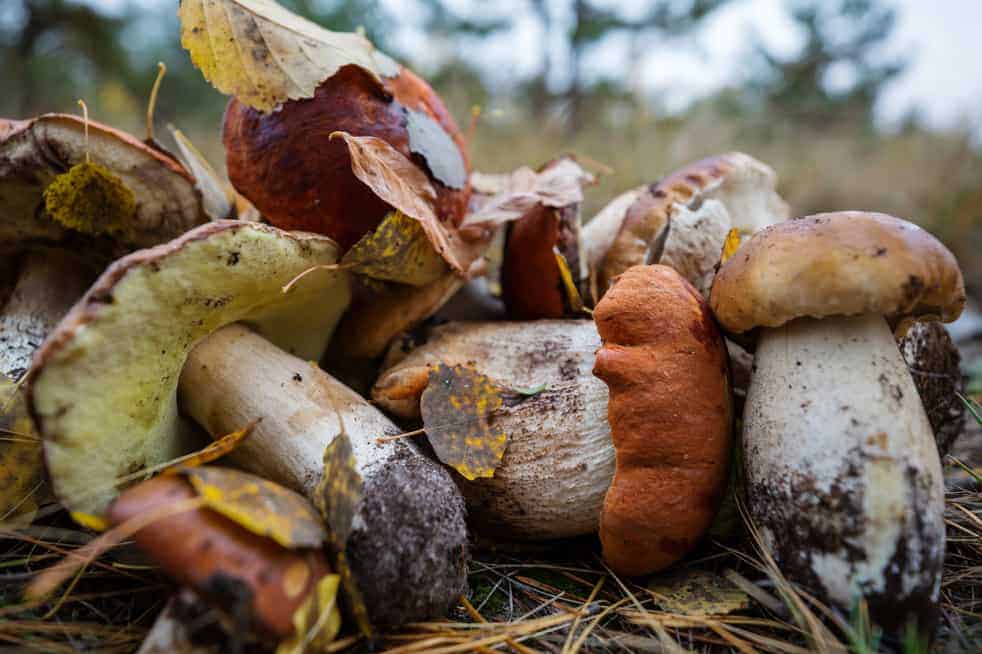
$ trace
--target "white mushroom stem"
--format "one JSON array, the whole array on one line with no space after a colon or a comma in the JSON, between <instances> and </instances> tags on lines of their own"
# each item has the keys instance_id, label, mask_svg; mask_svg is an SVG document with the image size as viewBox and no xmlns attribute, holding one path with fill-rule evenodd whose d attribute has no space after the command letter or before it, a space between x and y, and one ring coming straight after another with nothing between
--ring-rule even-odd
<instances>
[{"instance_id":1,"label":"white mushroom stem","mask_svg":"<svg viewBox=\"0 0 982 654\"><path fill-rule=\"evenodd\" d=\"M262 419L230 458L243 468L303 493L316 502L316 487L323 473L325 448L345 429L363 485L346 546L347 556L374 625L390 626L445 613L466 587L467 540L464 502L447 471L421 454L409 437L379 442L377 438L400 433L397 427L363 398L312 364L289 354L243 326L233 325L218 330L193 348L182 371L178 391L183 410L216 437Z\"/></svg>"},{"instance_id":2,"label":"white mushroom stem","mask_svg":"<svg viewBox=\"0 0 982 654\"><path fill-rule=\"evenodd\" d=\"M400 429L357 394L312 364L287 353L245 327L232 325L215 332L192 350L181 374L179 392L182 410L217 438L259 419L251 434L233 453L232 460L249 471L282 484L312 498L324 466L323 457L325 449L341 432L341 418L351 439L360 473L365 477L397 455L404 445L396 441L376 442L376 438L400 433Z\"/></svg>"},{"instance_id":3,"label":"white mushroom stem","mask_svg":"<svg viewBox=\"0 0 982 654\"><path fill-rule=\"evenodd\" d=\"M761 330L744 416L743 442L751 512L767 546L788 575L795 580L822 587L833 601L848 609L861 594L881 620L905 620L909 611L919 612L937 600L945 542L942 471L931 429L916 389L886 321L877 314L850 318L800 319L779 328Z\"/></svg>"},{"instance_id":4,"label":"white mushroom stem","mask_svg":"<svg viewBox=\"0 0 982 654\"><path fill-rule=\"evenodd\" d=\"M526 322L452 323L434 329L429 341L380 376L372 397L384 409L408 419L419 417L420 396L427 383L429 371L436 364L472 366L502 388L511 391L526 389L538 390L527 397L511 398L490 416L495 427L503 429L508 439L504 456L493 477L469 481L454 473L467 503L470 520L484 533L500 538L539 540L569 537L597 532L603 501L614 475L614 450L607 418L608 387L591 373L600 339L594 322L578 320L541 320Z\"/></svg>"},{"instance_id":5,"label":"white mushroom stem","mask_svg":"<svg viewBox=\"0 0 982 654\"><path fill-rule=\"evenodd\" d=\"M25 254L21 259L17 281L0 315L0 373L12 379L17 379L28 369L34 352L41 344L47 335L82 295L94 278L94 271L72 254L56 250L44 250Z\"/></svg>"}]
</instances>

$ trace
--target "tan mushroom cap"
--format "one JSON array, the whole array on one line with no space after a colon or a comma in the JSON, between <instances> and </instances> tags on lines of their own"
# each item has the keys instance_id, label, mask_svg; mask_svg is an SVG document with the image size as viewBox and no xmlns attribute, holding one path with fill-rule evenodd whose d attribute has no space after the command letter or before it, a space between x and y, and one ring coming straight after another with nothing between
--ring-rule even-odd
<instances>
[{"instance_id":1,"label":"tan mushroom cap","mask_svg":"<svg viewBox=\"0 0 982 654\"><path fill-rule=\"evenodd\" d=\"M30 120L16 121L0 119L0 206L4 207L0 227L0 252L16 250L28 243L55 244L76 239L79 235L52 220L38 220L39 207L43 204L42 193L57 175L84 161L88 152L92 162L104 166L119 177L136 196L136 208L133 221L121 235L107 238L106 249L117 255L138 248L152 246L176 237L208 219L202 207L201 194L195 187L195 179L174 159L121 131L93 121L88 122L88 140L85 134L85 121L75 116L64 114L46 114Z\"/></svg>"},{"instance_id":2,"label":"tan mushroom cap","mask_svg":"<svg viewBox=\"0 0 982 654\"><path fill-rule=\"evenodd\" d=\"M758 327L776 327L800 317L849 316L870 313L882 314L894 325L928 317L950 322L959 317L966 300L963 277L954 255L934 236L914 224L886 214L854 211L820 214L773 225L753 236L718 270L709 301L719 323L730 332L742 333Z\"/></svg>"},{"instance_id":3,"label":"tan mushroom cap","mask_svg":"<svg viewBox=\"0 0 982 654\"><path fill-rule=\"evenodd\" d=\"M319 359L349 300L347 273L336 271L306 275L286 294L282 286L313 266L336 263L339 247L327 237L286 231L254 222L217 221L203 225L168 243L124 257L109 267L49 336L36 355L29 381L30 406L43 440L48 470L57 496L70 510L101 514L116 495L118 479L183 455L188 449L178 414L177 389L180 372L191 349L215 330L241 321L281 348L304 359Z\"/></svg>"}]
</instances>

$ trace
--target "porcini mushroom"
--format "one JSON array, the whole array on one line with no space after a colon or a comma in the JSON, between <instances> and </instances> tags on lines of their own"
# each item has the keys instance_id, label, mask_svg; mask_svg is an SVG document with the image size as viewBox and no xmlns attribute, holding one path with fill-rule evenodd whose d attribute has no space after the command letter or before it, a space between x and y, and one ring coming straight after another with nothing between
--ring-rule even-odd
<instances>
[{"instance_id":1,"label":"porcini mushroom","mask_svg":"<svg viewBox=\"0 0 982 654\"><path fill-rule=\"evenodd\" d=\"M108 516L114 525L150 515L156 518L134 534L134 541L163 571L228 617L233 637L242 642L253 638L276 644L301 634L295 634L295 617L318 592L318 585L325 581L336 594L339 578L325 579L331 572L321 544L328 538L317 510L298 494L273 483L233 469L208 467L155 477L126 490L110 505ZM321 638L329 643L340 627L340 615L336 601L320 608L327 613Z\"/></svg>"},{"instance_id":2,"label":"porcini mushroom","mask_svg":"<svg viewBox=\"0 0 982 654\"><path fill-rule=\"evenodd\" d=\"M462 502L447 473L407 443L374 444L377 437L399 431L380 414L307 361L319 358L349 300L347 273L335 270L304 276L285 294L281 288L309 267L335 263L339 248L327 238L247 222L219 221L200 227L165 245L128 255L111 266L44 343L30 384L31 403L44 443L49 471L58 497L72 510L100 514L116 493L115 480L184 454L177 405L217 437L261 418L235 458L241 464L312 498L322 471L325 446L346 428L355 449L356 466L366 485L348 545L350 562L373 619L380 624L393 624L442 612L465 586L466 537Z\"/></svg>"},{"instance_id":3,"label":"porcini mushroom","mask_svg":"<svg viewBox=\"0 0 982 654\"><path fill-rule=\"evenodd\" d=\"M0 204L4 208L0 228L0 256L12 258L18 263L5 272L12 290L0 314L0 373L17 379L28 367L34 350L111 259L133 250L162 243L207 220L193 177L175 160L127 134L104 125L69 115L47 114L31 120L15 121L0 119ZM87 159L114 173L135 198L131 214L115 217L125 221L121 224L106 224L103 216L81 216L85 225L64 223L45 209L44 193L54 178Z\"/></svg>"},{"instance_id":4,"label":"porcini mushroom","mask_svg":"<svg viewBox=\"0 0 982 654\"><path fill-rule=\"evenodd\" d=\"M744 413L743 444L749 508L767 547L787 575L847 610L861 597L867 601L874 619L887 629L901 628L912 618L929 625L938 597L945 541L943 475L928 419L890 328L918 319L954 320L966 302L962 275L952 254L930 234L910 223L882 213L845 212L816 215L771 226L751 238L721 267L712 289L711 305L723 328L739 333L759 329L754 368Z\"/></svg>"},{"instance_id":5,"label":"porcini mushroom","mask_svg":"<svg viewBox=\"0 0 982 654\"><path fill-rule=\"evenodd\" d=\"M492 477L469 481L455 476L468 502L469 514L479 528L498 537L533 540L567 537L600 531L606 559L618 573L634 575L654 571L685 555L709 526L725 485L728 468L732 409L727 376L726 349L704 301L689 283L668 267L635 267L621 277L595 311L596 325L587 321L546 321L503 323L460 323L437 328L428 342L381 375L373 390L373 400L393 413L409 419L419 414L419 402L433 365L471 365L504 389L535 388L531 397L504 404L487 418L509 437L503 460ZM595 356L602 335L604 344Z\"/></svg>"},{"instance_id":6,"label":"porcini mushroom","mask_svg":"<svg viewBox=\"0 0 982 654\"><path fill-rule=\"evenodd\" d=\"M534 389L538 391L520 402L506 404L493 416L494 424L504 430L509 440L501 464L492 477L466 481L454 474L467 502L469 519L481 530L506 538L529 540L560 538L596 532L604 496L614 472L614 453L606 417L607 389L592 373L595 352L601 342L592 321L543 320L530 322L451 323L434 329L426 344L413 351L397 365L381 374L372 390L372 399L382 408L404 419L420 418L420 400L433 365L471 365L504 389Z\"/></svg>"},{"instance_id":7,"label":"porcini mushroom","mask_svg":"<svg viewBox=\"0 0 982 654\"><path fill-rule=\"evenodd\" d=\"M676 171L653 184L629 191L616 198L583 228L583 238L595 299L599 300L614 277L635 265L657 262L674 268L707 297L726 235L733 227L745 236L788 217L788 206L775 191L776 176L771 168L746 154L733 152L701 160ZM648 257L653 244L663 250L660 257Z\"/></svg>"},{"instance_id":8,"label":"porcini mushroom","mask_svg":"<svg viewBox=\"0 0 982 654\"><path fill-rule=\"evenodd\" d=\"M440 98L427 83L407 69L389 60L392 65L381 77L381 84L362 68L349 64L319 85L313 98L288 101L275 112L263 113L231 98L225 114L223 133L229 177L236 189L252 202L270 222L285 229L302 229L331 236L346 250L381 222L392 207L354 175L348 147L343 140L330 138L335 131L379 138L422 167L436 187L437 196L434 208L440 220L456 227L464 217L469 195L467 150L462 134Z\"/></svg>"}]
</instances>

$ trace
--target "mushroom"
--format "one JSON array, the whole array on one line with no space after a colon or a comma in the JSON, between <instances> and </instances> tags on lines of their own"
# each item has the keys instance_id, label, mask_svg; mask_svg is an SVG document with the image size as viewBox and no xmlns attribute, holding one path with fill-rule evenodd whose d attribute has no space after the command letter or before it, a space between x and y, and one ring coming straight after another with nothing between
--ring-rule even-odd
<instances>
[{"instance_id":1,"label":"mushroom","mask_svg":"<svg viewBox=\"0 0 982 654\"><path fill-rule=\"evenodd\" d=\"M18 379L29 366L34 350L111 259L132 250L162 243L207 220L193 177L174 159L127 134L104 125L68 115L48 114L27 121L0 120L0 206L4 207L0 228L0 255L18 262L2 272L10 278L0 284L12 288L0 314L0 373ZM135 205L132 217L123 225L101 225L94 220L94 231L86 232L62 223L46 211L43 193L57 176L87 158L113 172L134 195Z\"/></svg>"},{"instance_id":2,"label":"mushroom","mask_svg":"<svg viewBox=\"0 0 982 654\"><path fill-rule=\"evenodd\" d=\"M501 323L458 323L435 329L432 339L380 376L371 394L376 403L402 418L418 417L420 399L433 364L472 365L505 390L533 389L529 398L505 403L488 420L509 437L503 459L492 477L468 481L456 476L476 527L500 537L537 541L600 532L607 561L619 573L634 575L658 570L685 554L710 524L727 479L732 409L728 383L725 347L702 297L676 273L665 266L637 267L624 274L595 310L596 323L572 320ZM601 335L605 343L595 357Z\"/></svg>"},{"instance_id":3,"label":"mushroom","mask_svg":"<svg viewBox=\"0 0 982 654\"><path fill-rule=\"evenodd\" d=\"M313 498L322 473L324 450L345 429L354 443L357 470L366 485L348 544L348 557L374 622L392 625L444 611L465 586L466 537L462 502L448 474L407 442L375 443L377 436L399 432L379 412L306 361L318 359L348 303L348 274L335 270L304 276L285 294L282 286L310 267L335 263L338 247L329 239L248 222L219 221L200 227L165 245L129 255L113 264L50 336L38 354L36 368L29 381L32 408L44 442L48 467L57 495L70 510L101 514L115 494L116 480L172 459L190 449L182 440L177 406L217 436L261 419L234 458L240 465Z\"/></svg>"},{"instance_id":4,"label":"mushroom","mask_svg":"<svg viewBox=\"0 0 982 654\"><path fill-rule=\"evenodd\" d=\"M899 346L931 424L939 454L942 459L949 453L955 441L963 431L965 420L965 405L957 395L964 392L964 382L960 366L961 356L945 326L938 322L921 322L913 325L899 341Z\"/></svg>"},{"instance_id":5,"label":"mushroom","mask_svg":"<svg viewBox=\"0 0 982 654\"><path fill-rule=\"evenodd\" d=\"M559 182L576 190L572 197L555 197L548 203L537 203L520 219L508 224L501 268L502 297L510 318L520 320L575 317L580 313L580 287L586 277L586 263L581 256L581 222L580 209L582 201L581 185L593 182L593 177L587 174L569 157L561 157L546 164L536 176L544 179L566 177Z\"/></svg>"},{"instance_id":6,"label":"mushroom","mask_svg":"<svg viewBox=\"0 0 982 654\"><path fill-rule=\"evenodd\" d=\"M736 333L759 330L754 369L744 411L743 447L749 507L767 548L789 577L819 592L828 601L845 609L864 596L875 619L887 629L901 628L912 617L929 624L938 598L945 539L943 478L931 427L889 326L931 317L949 321L957 318L965 302L963 279L953 255L931 235L911 223L881 213L845 212L816 215L771 226L751 238L721 267L712 289L711 304L721 326Z\"/></svg>"},{"instance_id":7,"label":"mushroom","mask_svg":"<svg viewBox=\"0 0 982 654\"><path fill-rule=\"evenodd\" d=\"M275 484L237 470L213 467L187 469L180 474L162 475L129 488L113 501L107 514L113 525L151 515L154 519L134 534L134 542L167 574L228 617L232 637L244 641L251 636L275 644L301 634L295 634L295 617L318 592L318 586L323 582L336 592L339 579L331 574L322 546L327 536L318 511L301 496ZM340 615L336 604L331 606L324 622L324 639L330 641L340 628Z\"/></svg>"},{"instance_id":8,"label":"mushroom","mask_svg":"<svg viewBox=\"0 0 982 654\"><path fill-rule=\"evenodd\" d=\"M289 101L276 111L264 114L232 98L225 113L223 133L229 178L237 190L255 205L265 218L281 228L306 230L329 235L346 251L367 232L374 229L392 208L354 175L348 148L343 140L329 138L332 133L342 131L357 136L374 136L388 143L409 159L416 161L436 184L437 196L434 209L442 222L457 226L464 217L470 192L468 178L469 165L464 137L440 98L427 83L408 70L389 60L394 66L381 77L381 86L369 73L355 65L345 66L318 87L313 98Z\"/></svg>"},{"instance_id":9,"label":"mushroom","mask_svg":"<svg viewBox=\"0 0 982 654\"><path fill-rule=\"evenodd\" d=\"M567 537L596 532L603 499L614 473L614 452L606 417L608 390L592 373L596 350L601 344L593 321L542 320L533 322L449 323L433 330L426 344L415 350L394 367L383 372L372 389L372 400L385 410L403 419L420 418L420 399L428 383L430 369L434 364L471 365L502 388L539 390L519 403L505 403L493 417L494 424L504 430L509 440L503 458L493 477L466 481L454 474L467 502L469 519L482 531L516 540L540 540Z\"/></svg>"},{"instance_id":10,"label":"mushroom","mask_svg":"<svg viewBox=\"0 0 982 654\"><path fill-rule=\"evenodd\" d=\"M788 216L788 206L775 191L776 176L771 168L746 154L734 152L701 160L678 170L653 184L636 188L616 198L583 228L583 240L594 299L599 300L615 276L633 266L655 261L674 268L707 297L726 235L732 227L748 235L767 225L785 220ZM662 250L660 258L648 256L653 245Z\"/></svg>"}]
</instances>

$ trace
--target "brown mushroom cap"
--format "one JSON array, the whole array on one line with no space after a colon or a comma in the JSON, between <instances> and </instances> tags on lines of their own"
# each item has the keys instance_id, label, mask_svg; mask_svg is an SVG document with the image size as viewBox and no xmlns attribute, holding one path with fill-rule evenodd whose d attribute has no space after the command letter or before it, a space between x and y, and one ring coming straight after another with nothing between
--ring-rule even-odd
<instances>
[{"instance_id":1,"label":"brown mushroom cap","mask_svg":"<svg viewBox=\"0 0 982 654\"><path fill-rule=\"evenodd\" d=\"M30 407L44 442L47 466L57 496L71 510L100 514L116 493L117 479L174 458L189 450L178 416L177 389L180 372L192 347L225 325L241 321L281 348L306 359L318 359L348 302L347 274L337 271L306 275L288 294L281 291L284 284L315 265L336 263L339 248L332 240L315 235L285 232L264 224L236 221L215 221L193 230L169 243L126 256L109 267L50 335L36 355L29 381Z\"/></svg>"},{"instance_id":2,"label":"brown mushroom cap","mask_svg":"<svg viewBox=\"0 0 982 654\"><path fill-rule=\"evenodd\" d=\"M207 506L162 517L137 532L133 539L165 572L244 624L234 626L253 629L262 637L276 641L289 637L294 631L293 617L321 578L330 572L323 550L315 544L306 543L299 547L288 547L269 537L258 534L212 508ZM182 475L162 475L125 490L111 505L108 516L115 525L146 513L195 498L199 494ZM316 510L298 494L240 471L226 470L240 479L243 486L251 484L260 496L264 486L277 489L277 493L290 499L294 504L308 507L306 512L320 523Z\"/></svg>"},{"instance_id":3,"label":"brown mushroom cap","mask_svg":"<svg viewBox=\"0 0 982 654\"><path fill-rule=\"evenodd\" d=\"M596 307L594 316L603 344L597 355L593 373L609 386L608 420L616 453L616 472L605 499L599 527L605 561L620 575L642 575L662 569L685 555L710 527L728 480L733 415L727 365L727 349L705 301L695 288L670 267L657 265L634 267L620 275Z\"/></svg>"},{"instance_id":4,"label":"brown mushroom cap","mask_svg":"<svg viewBox=\"0 0 982 654\"><path fill-rule=\"evenodd\" d=\"M753 236L720 268L712 288L710 303L721 326L737 334L759 327L776 327L800 317L848 316L869 313L883 314L893 325L929 316L949 323L959 317L966 300L963 277L953 254L931 234L911 223L889 215L865 212L842 212L815 215L774 225Z\"/></svg>"},{"instance_id":5,"label":"brown mushroom cap","mask_svg":"<svg viewBox=\"0 0 982 654\"><path fill-rule=\"evenodd\" d=\"M133 223L113 237L106 235L108 254L118 255L134 249L152 246L176 237L197 225L207 221L193 177L174 159L121 131L93 121L88 122L88 142L85 136L85 121L75 116L63 114L46 114L31 120L19 121L0 120L0 204L3 208L3 219L0 223L0 254L19 249L27 243L52 244L78 239L78 234L52 220L38 220L44 190L58 174L85 160L87 152L92 161L103 166L120 177L126 187L134 193L137 203Z\"/></svg>"},{"instance_id":6,"label":"brown mushroom cap","mask_svg":"<svg viewBox=\"0 0 982 654\"><path fill-rule=\"evenodd\" d=\"M469 165L463 136L444 104L427 83L404 67L393 77L382 77L383 88L369 73L355 65L345 66L321 84L313 98L290 101L274 112L264 114L232 98L225 113L223 133L229 177L236 189L252 202L270 222L284 229L305 230L330 236L346 250L368 232L375 228L392 208L354 175L347 145L340 139L329 139L335 131L380 138L417 163L425 160L430 173L437 167L419 152L410 118L423 119L433 130L442 130L458 150L463 180L456 186L437 183L436 215L446 224L457 226L464 217L470 192L466 176Z\"/></svg>"}]
</instances>

